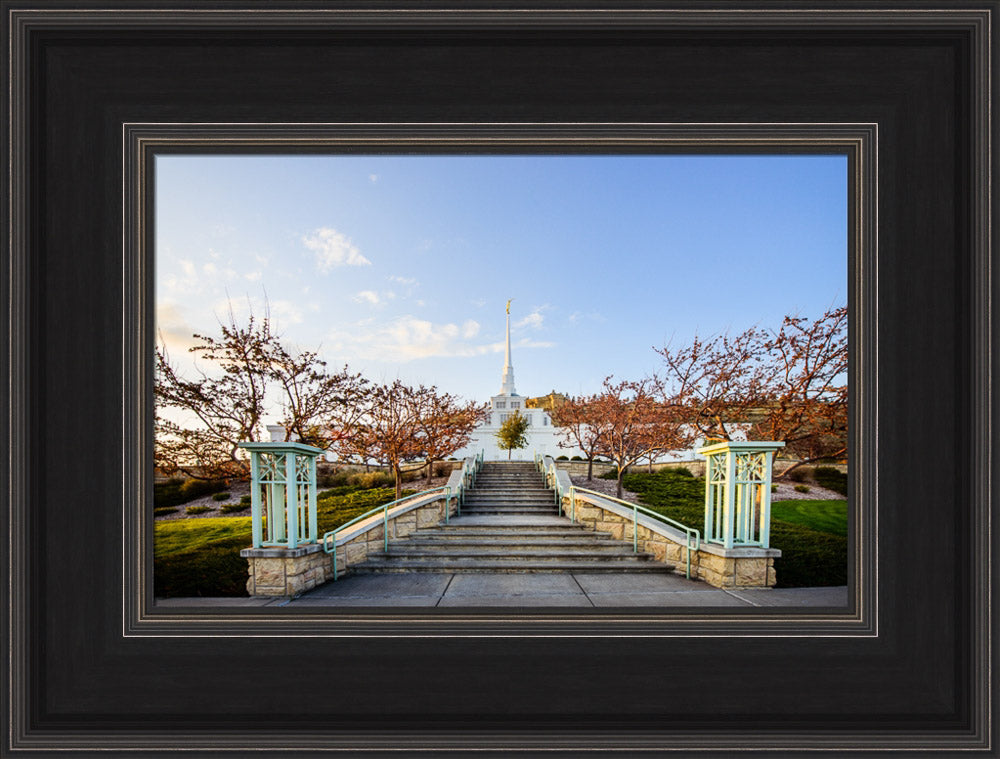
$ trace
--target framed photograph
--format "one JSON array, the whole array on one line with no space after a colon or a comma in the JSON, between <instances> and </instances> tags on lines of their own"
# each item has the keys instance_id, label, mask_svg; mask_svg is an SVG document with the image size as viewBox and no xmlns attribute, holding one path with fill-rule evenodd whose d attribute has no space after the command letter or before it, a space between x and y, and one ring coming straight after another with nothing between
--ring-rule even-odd
<instances>
[{"instance_id":1,"label":"framed photograph","mask_svg":"<svg viewBox=\"0 0 1000 759\"><path fill-rule=\"evenodd\" d=\"M726 6L319 6L308 4L104 5L3 2L9 54L7 339L9 619L8 752L379 753L634 753L820 751L995 752L992 694L992 322L992 10L990 1L946 8ZM578 584L577 604L548 604L536 597L468 604L442 587L403 603L309 603L298 582L327 579L315 566L367 560L322 519L354 517L331 488L316 517L316 488L275 528L275 484L255 468L249 493L208 488L200 504L163 505L166 479L177 471L210 481L211 445L183 421L193 397L215 399L184 352L211 357L213 336L274 323L266 374L281 385L276 355L362 370L369 385L405 384L488 402L469 439L438 457L461 481L514 408L538 418L524 466L556 490L559 507L579 522L615 490L588 498L545 429L564 397L598 395L603 376L641 374L622 349L595 363L589 342L544 332L598 316L648 343L644 323L667 323L688 294L709 331L770 327L772 347L784 316L808 332L820 303L846 320L846 409L845 592L805 604L773 586L765 553L759 590L715 590L727 603L675 604ZM207 527L227 507L255 547L213 563L189 560L156 564L168 524ZM279 403L235 442L303 453L334 449L349 421L305 422ZM335 464L388 464L401 496L403 462L435 463L426 443L398 455L351 450L310 471L335 489ZM654 255L666 203L684 207L693 259ZM768 552L769 479L736 535L745 552ZM518 351L548 350L542 365L560 386L514 389ZM654 534L627 515L614 527L610 507L591 519L657 558ZM829 236L800 231L801 256L784 240L810 204L832 218ZM445 471L427 499L444 517L460 490ZM642 463L686 461L678 437ZM721 583L702 548L690 582ZM507 488L514 469L493 465L481 488ZM576 224L585 219L609 253L592 255ZM647 347L650 358L672 359L668 331ZM730 551L722 524L706 524L705 542ZM738 420L750 427L768 414L757 405ZM590 327L591 343L612 344L613 332ZM484 397L484 366L501 393ZM234 579L249 564L248 600ZM820 557L802 575L827 576ZM820 464L841 452L812 449ZM671 175L669 198L656 179Z\"/></svg>"}]
</instances>

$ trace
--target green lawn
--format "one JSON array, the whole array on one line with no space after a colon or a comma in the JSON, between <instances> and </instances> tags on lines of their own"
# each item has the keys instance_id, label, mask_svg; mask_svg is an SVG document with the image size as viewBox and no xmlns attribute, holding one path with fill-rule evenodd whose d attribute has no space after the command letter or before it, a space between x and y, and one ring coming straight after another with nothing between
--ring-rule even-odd
<instances>
[{"instance_id":1,"label":"green lawn","mask_svg":"<svg viewBox=\"0 0 1000 759\"><path fill-rule=\"evenodd\" d=\"M772 521L776 520L801 525L816 530L846 537L847 533L847 500L790 500L772 502L771 510L772 514Z\"/></svg>"},{"instance_id":2,"label":"green lawn","mask_svg":"<svg viewBox=\"0 0 1000 759\"><path fill-rule=\"evenodd\" d=\"M775 563L779 587L811 587L844 585L847 581L847 554L846 501L786 501L772 503L771 546L782 551L782 556ZM626 474L623 480L624 487L640 496L641 502L651 509L691 527L702 530L704 521L704 480L668 468L652 474L644 473ZM821 504L812 507L805 504Z\"/></svg>"},{"instance_id":3,"label":"green lawn","mask_svg":"<svg viewBox=\"0 0 1000 759\"><path fill-rule=\"evenodd\" d=\"M187 552L220 541L228 541L237 537L249 545L251 540L251 517L213 517L196 519L182 519L158 522L155 526L154 547L154 557L161 558Z\"/></svg>"},{"instance_id":4,"label":"green lawn","mask_svg":"<svg viewBox=\"0 0 1000 759\"><path fill-rule=\"evenodd\" d=\"M181 519L156 522L154 536L154 578L155 594L160 597L183 596L246 596L247 560L239 556L239 550L250 546L252 539L251 517L242 516ZM317 500L318 531L321 535L378 506L394 500L394 488L363 488L351 485L346 492L343 486L319 493ZM409 495L416 491L404 490L403 495Z\"/></svg>"}]
</instances>

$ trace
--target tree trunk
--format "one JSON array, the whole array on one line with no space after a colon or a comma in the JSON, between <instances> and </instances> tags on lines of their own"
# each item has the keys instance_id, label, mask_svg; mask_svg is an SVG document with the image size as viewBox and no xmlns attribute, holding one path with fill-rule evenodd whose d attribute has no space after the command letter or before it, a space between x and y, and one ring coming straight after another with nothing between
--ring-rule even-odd
<instances>
[{"instance_id":1,"label":"tree trunk","mask_svg":"<svg viewBox=\"0 0 1000 759\"><path fill-rule=\"evenodd\" d=\"M651 474L653 473L653 460L651 457L648 462L648 473Z\"/></svg>"},{"instance_id":2,"label":"tree trunk","mask_svg":"<svg viewBox=\"0 0 1000 759\"><path fill-rule=\"evenodd\" d=\"M593 478L593 455L588 460L588 471L587 480L592 482Z\"/></svg>"},{"instance_id":3,"label":"tree trunk","mask_svg":"<svg viewBox=\"0 0 1000 759\"><path fill-rule=\"evenodd\" d=\"M509 462L511 460L512 448L508 448L508 458Z\"/></svg>"},{"instance_id":4,"label":"tree trunk","mask_svg":"<svg viewBox=\"0 0 1000 759\"><path fill-rule=\"evenodd\" d=\"M622 479L624 472L619 466L618 472L617 487L616 491L618 500L623 498L623 486Z\"/></svg>"},{"instance_id":5,"label":"tree trunk","mask_svg":"<svg viewBox=\"0 0 1000 759\"><path fill-rule=\"evenodd\" d=\"M433 460L428 458L427 463L427 470L426 481L428 484L428 488L432 479L433 473Z\"/></svg>"},{"instance_id":6,"label":"tree trunk","mask_svg":"<svg viewBox=\"0 0 1000 759\"><path fill-rule=\"evenodd\" d=\"M401 489L402 491L401 482L401 471L398 462L394 462L392 466L395 479L395 499L397 500L401 498Z\"/></svg>"}]
</instances>

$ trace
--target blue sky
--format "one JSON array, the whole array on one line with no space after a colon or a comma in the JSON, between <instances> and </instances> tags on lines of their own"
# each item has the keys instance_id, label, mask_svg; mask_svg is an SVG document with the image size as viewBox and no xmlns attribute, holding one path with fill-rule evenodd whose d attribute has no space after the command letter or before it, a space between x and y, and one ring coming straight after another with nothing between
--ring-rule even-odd
<instances>
[{"instance_id":1,"label":"blue sky","mask_svg":"<svg viewBox=\"0 0 1000 759\"><path fill-rule=\"evenodd\" d=\"M156 159L156 275L157 327L175 362L184 366L192 332L215 331L231 300L238 318L269 301L271 316L287 343L319 350L333 367L346 363L372 379L428 383L481 402L500 390L506 299L512 298L513 365L519 394L593 393L606 375L637 379L661 366L653 347L752 326L776 327L789 312L812 318L847 299L847 160L841 156L162 156Z\"/></svg>"}]
</instances>

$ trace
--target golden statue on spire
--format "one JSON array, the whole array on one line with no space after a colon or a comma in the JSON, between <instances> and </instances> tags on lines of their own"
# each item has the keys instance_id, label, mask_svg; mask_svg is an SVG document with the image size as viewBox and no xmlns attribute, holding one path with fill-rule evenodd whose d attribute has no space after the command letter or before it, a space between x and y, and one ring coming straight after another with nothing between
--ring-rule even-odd
<instances>
[{"instance_id":1,"label":"golden statue on spire","mask_svg":"<svg viewBox=\"0 0 1000 759\"><path fill-rule=\"evenodd\" d=\"M512 301L512 299L507 300L506 308L506 312L509 316L510 312L510 305Z\"/></svg>"}]
</instances>

